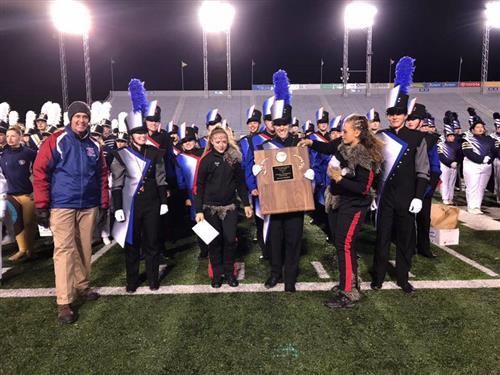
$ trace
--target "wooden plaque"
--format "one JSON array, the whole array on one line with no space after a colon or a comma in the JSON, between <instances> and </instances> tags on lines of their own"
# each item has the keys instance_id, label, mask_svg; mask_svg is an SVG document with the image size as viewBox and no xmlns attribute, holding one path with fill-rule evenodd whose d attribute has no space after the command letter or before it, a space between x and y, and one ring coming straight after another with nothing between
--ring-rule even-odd
<instances>
[{"instance_id":1,"label":"wooden plaque","mask_svg":"<svg viewBox=\"0 0 500 375\"><path fill-rule=\"evenodd\" d=\"M312 182L304 177L304 173L310 168L309 159L308 148L304 147L287 147L280 149L260 150L254 151L255 164L262 166L262 170L257 176L261 210L264 215L273 214L315 210L312 186Z\"/></svg>"}]
</instances>

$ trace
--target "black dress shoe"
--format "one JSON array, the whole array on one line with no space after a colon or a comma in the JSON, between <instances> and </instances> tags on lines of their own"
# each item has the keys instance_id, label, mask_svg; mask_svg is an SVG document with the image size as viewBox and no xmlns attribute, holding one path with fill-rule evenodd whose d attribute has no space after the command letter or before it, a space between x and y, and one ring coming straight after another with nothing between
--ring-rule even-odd
<instances>
[{"instance_id":1,"label":"black dress shoe","mask_svg":"<svg viewBox=\"0 0 500 375\"><path fill-rule=\"evenodd\" d=\"M416 290L411 284L407 282L406 284L402 285L401 285L398 283L397 285L401 287L402 291L406 294L412 294L416 292Z\"/></svg>"},{"instance_id":2,"label":"black dress shoe","mask_svg":"<svg viewBox=\"0 0 500 375\"><path fill-rule=\"evenodd\" d=\"M136 283L135 285L126 285L126 292L129 293L135 293L138 287Z\"/></svg>"},{"instance_id":3,"label":"black dress shoe","mask_svg":"<svg viewBox=\"0 0 500 375\"><path fill-rule=\"evenodd\" d=\"M239 282L236 277L232 276L230 276L227 280L227 284L231 287L237 287L239 286Z\"/></svg>"},{"instance_id":4,"label":"black dress shoe","mask_svg":"<svg viewBox=\"0 0 500 375\"><path fill-rule=\"evenodd\" d=\"M264 285L267 289L269 289L274 287L278 284L279 280L279 278L274 276L272 276L268 278Z\"/></svg>"},{"instance_id":5,"label":"black dress shoe","mask_svg":"<svg viewBox=\"0 0 500 375\"><path fill-rule=\"evenodd\" d=\"M297 291L296 290L295 283L285 283L285 292L293 293Z\"/></svg>"},{"instance_id":6,"label":"black dress shoe","mask_svg":"<svg viewBox=\"0 0 500 375\"><path fill-rule=\"evenodd\" d=\"M379 291L382 287L382 283L376 282L377 281L372 281L370 285L371 289L375 291Z\"/></svg>"},{"instance_id":7,"label":"black dress shoe","mask_svg":"<svg viewBox=\"0 0 500 375\"><path fill-rule=\"evenodd\" d=\"M211 283L212 288L220 288L222 285L222 280L220 279L213 279Z\"/></svg>"}]
</instances>

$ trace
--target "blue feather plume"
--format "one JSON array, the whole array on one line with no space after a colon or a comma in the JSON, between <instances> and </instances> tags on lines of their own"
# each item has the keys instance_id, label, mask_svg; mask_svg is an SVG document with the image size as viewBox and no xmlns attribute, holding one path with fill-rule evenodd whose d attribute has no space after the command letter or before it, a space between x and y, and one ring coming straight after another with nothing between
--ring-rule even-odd
<instances>
[{"instance_id":1,"label":"blue feather plume","mask_svg":"<svg viewBox=\"0 0 500 375\"><path fill-rule=\"evenodd\" d=\"M291 93L289 89L289 80L286 71L282 70L279 70L273 74L273 79L275 98L277 100L284 100L285 104L291 105Z\"/></svg>"},{"instance_id":2,"label":"blue feather plume","mask_svg":"<svg viewBox=\"0 0 500 375\"><path fill-rule=\"evenodd\" d=\"M414 62L416 60L410 57L406 56L400 59L396 65L395 74L394 86L400 86L400 93L408 94L411 86L413 82L413 74L415 69Z\"/></svg>"},{"instance_id":3,"label":"blue feather plume","mask_svg":"<svg viewBox=\"0 0 500 375\"><path fill-rule=\"evenodd\" d=\"M144 116L147 112L149 103L148 103L144 86L144 82L142 82L138 79L132 79L129 83L129 88L128 86L130 96L132 101L133 111L136 112L141 112Z\"/></svg>"}]
</instances>

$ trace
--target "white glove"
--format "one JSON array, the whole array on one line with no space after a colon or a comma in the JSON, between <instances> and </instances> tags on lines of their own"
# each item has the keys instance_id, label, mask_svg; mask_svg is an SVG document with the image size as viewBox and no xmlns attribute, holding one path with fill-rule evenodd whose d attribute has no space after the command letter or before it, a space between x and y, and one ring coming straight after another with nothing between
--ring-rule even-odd
<instances>
[{"instance_id":1,"label":"white glove","mask_svg":"<svg viewBox=\"0 0 500 375\"><path fill-rule=\"evenodd\" d=\"M168 205L166 204L161 204L160 209L160 216L165 215L168 211Z\"/></svg>"},{"instance_id":2,"label":"white glove","mask_svg":"<svg viewBox=\"0 0 500 375\"><path fill-rule=\"evenodd\" d=\"M415 198L410 202L409 212L416 214L420 212L422 208L422 200L417 198Z\"/></svg>"},{"instance_id":3,"label":"white glove","mask_svg":"<svg viewBox=\"0 0 500 375\"><path fill-rule=\"evenodd\" d=\"M314 181L315 174L314 170L310 169L309 169L304 173L304 177L312 181L313 179Z\"/></svg>"},{"instance_id":4,"label":"white glove","mask_svg":"<svg viewBox=\"0 0 500 375\"><path fill-rule=\"evenodd\" d=\"M2 221L5 217L6 210L7 206L7 201L6 196L7 195L4 194L0 195L0 221Z\"/></svg>"},{"instance_id":5,"label":"white glove","mask_svg":"<svg viewBox=\"0 0 500 375\"><path fill-rule=\"evenodd\" d=\"M114 214L115 220L118 222L124 222L125 220L125 214L123 210L124 209L118 209L120 210L116 210Z\"/></svg>"},{"instance_id":6,"label":"white glove","mask_svg":"<svg viewBox=\"0 0 500 375\"><path fill-rule=\"evenodd\" d=\"M490 156L485 156L483 160L483 164L488 164L491 159Z\"/></svg>"},{"instance_id":7,"label":"white glove","mask_svg":"<svg viewBox=\"0 0 500 375\"><path fill-rule=\"evenodd\" d=\"M261 165L255 164L256 165L253 165L252 169L252 173L255 177L256 176L262 171L263 167Z\"/></svg>"},{"instance_id":8,"label":"white glove","mask_svg":"<svg viewBox=\"0 0 500 375\"><path fill-rule=\"evenodd\" d=\"M376 198L373 198L370 206L370 210L372 211L376 211L378 207L376 200Z\"/></svg>"},{"instance_id":9,"label":"white glove","mask_svg":"<svg viewBox=\"0 0 500 375\"><path fill-rule=\"evenodd\" d=\"M451 164L451 168L456 169L458 167L458 163L456 162L452 162Z\"/></svg>"}]
</instances>

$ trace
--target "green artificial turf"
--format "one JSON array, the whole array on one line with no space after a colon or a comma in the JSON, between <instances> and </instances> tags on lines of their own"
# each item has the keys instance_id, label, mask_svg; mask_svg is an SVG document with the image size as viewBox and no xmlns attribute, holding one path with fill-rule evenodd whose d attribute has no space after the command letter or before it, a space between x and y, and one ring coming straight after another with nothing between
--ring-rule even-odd
<instances>
[{"instance_id":1,"label":"green artificial turf","mask_svg":"<svg viewBox=\"0 0 500 375\"><path fill-rule=\"evenodd\" d=\"M0 304L1 327L0 332L2 363L1 374L139 374L445 374L496 374L500 368L500 361L498 349L500 298L498 290L423 290L410 298L399 291L368 292L362 304L355 309L332 311L322 306L329 293L302 292L291 295L282 293L107 297L79 306L79 321L71 326L61 326L55 321L54 301L48 298L3 300Z\"/></svg>"}]
</instances>

